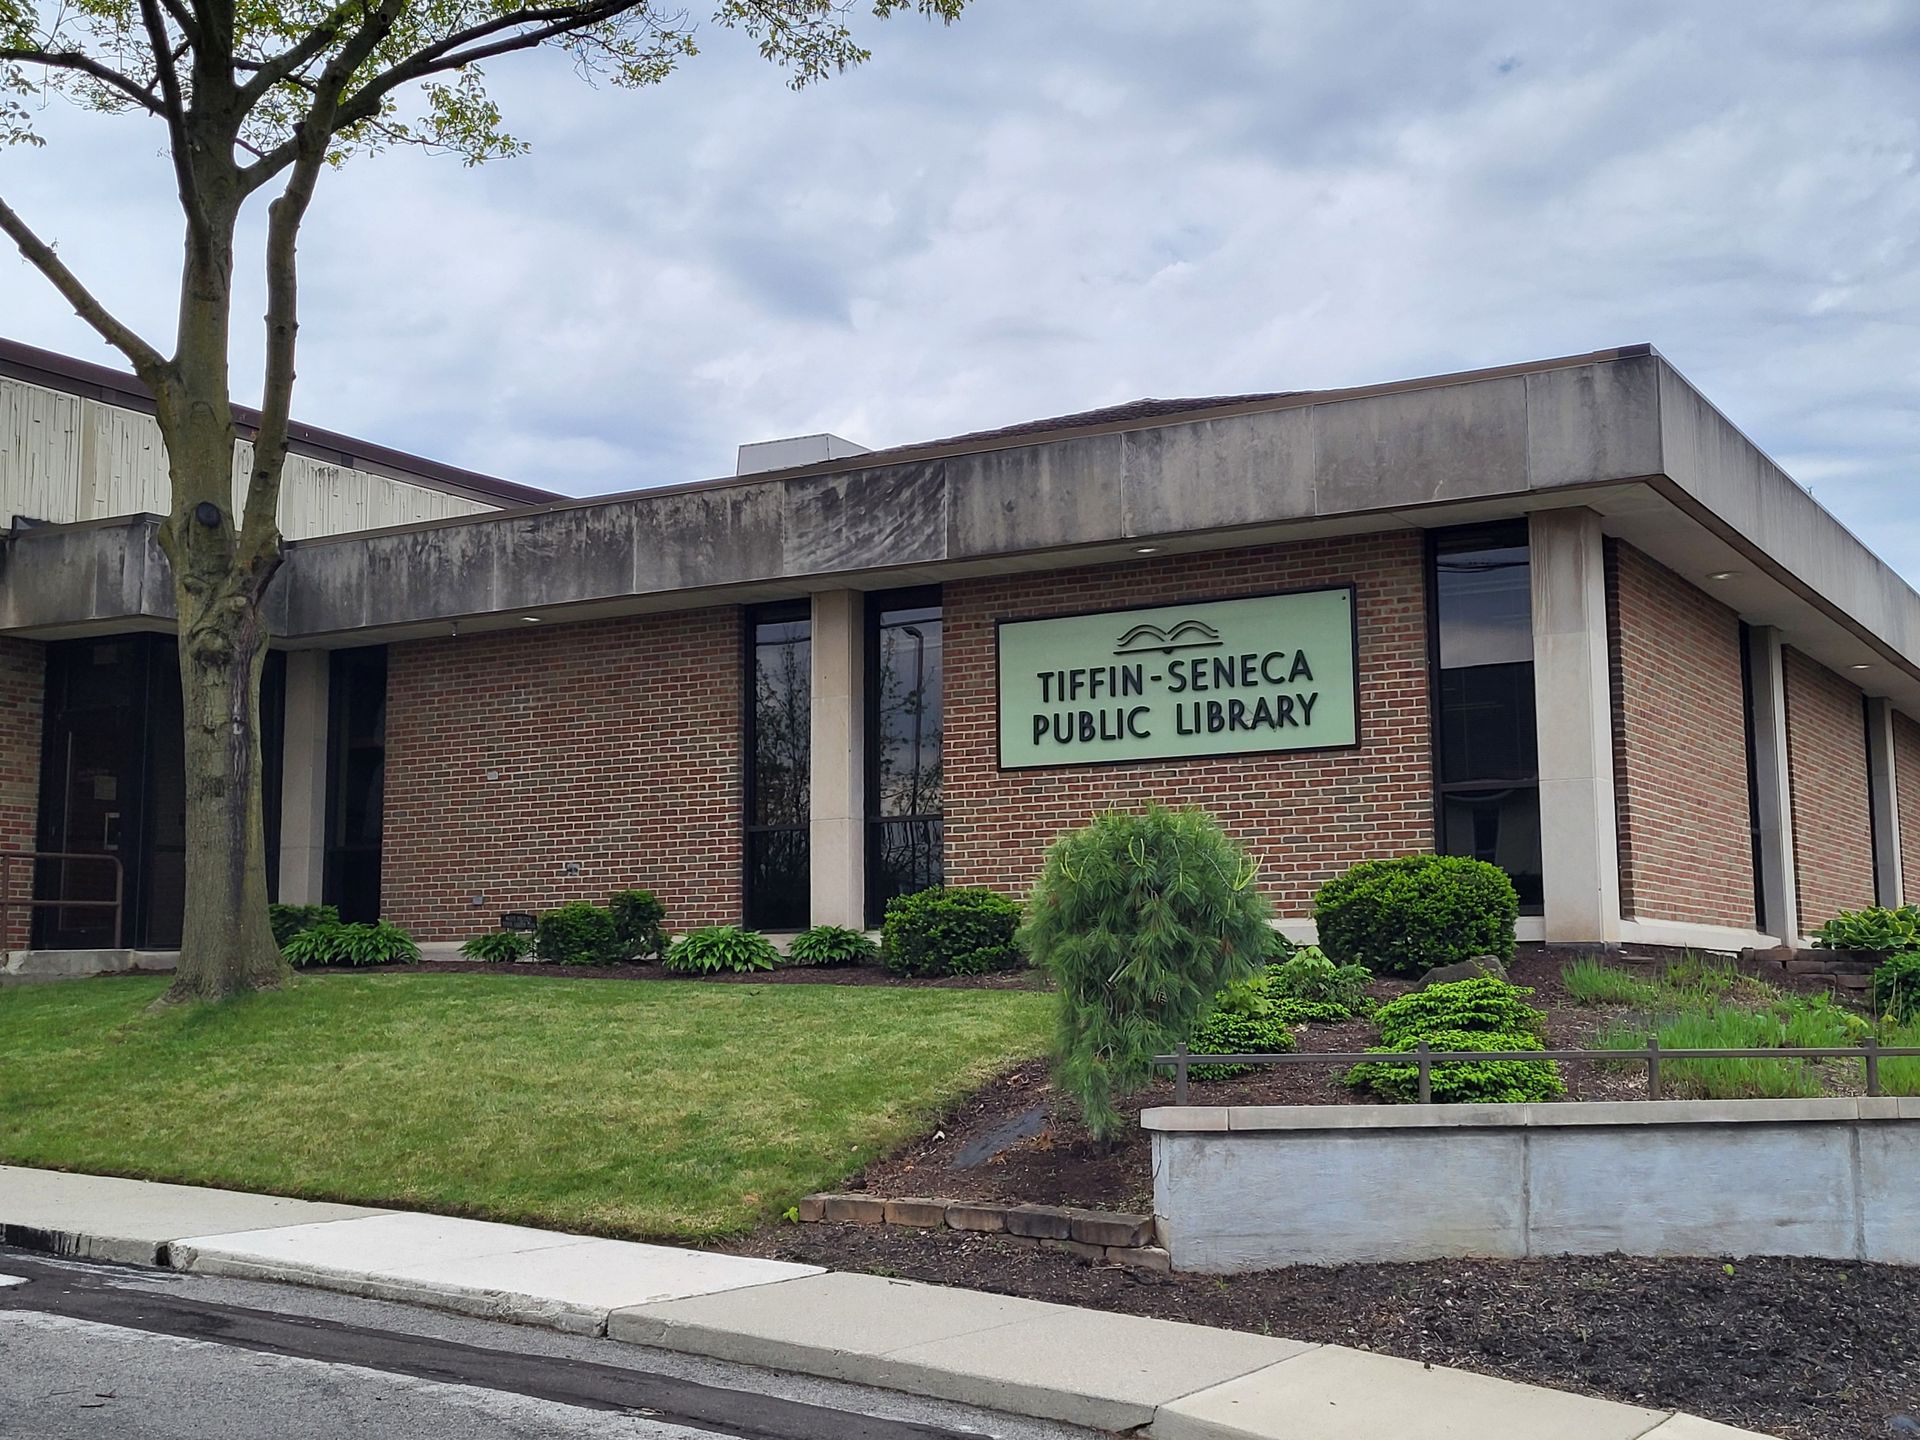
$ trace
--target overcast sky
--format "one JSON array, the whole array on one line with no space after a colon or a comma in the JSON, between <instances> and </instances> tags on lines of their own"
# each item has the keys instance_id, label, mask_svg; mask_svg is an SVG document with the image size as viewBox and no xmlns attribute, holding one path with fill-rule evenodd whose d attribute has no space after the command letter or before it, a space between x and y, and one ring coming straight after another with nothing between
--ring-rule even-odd
<instances>
[{"instance_id":1,"label":"overcast sky","mask_svg":"<svg viewBox=\"0 0 1920 1440\"><path fill-rule=\"evenodd\" d=\"M1246 0L979 0L951 31L908 18L865 27L876 58L865 69L795 94L737 35L707 32L704 54L663 86L641 93L589 88L548 58L497 61L491 86L532 155L475 170L417 153L386 155L325 176L303 244L300 418L527 483L582 494L731 474L736 443L825 429L879 447L1135 398L1344 386L1649 341L1910 579L1920 580L1920 118L1920 4L1885 3L1250 3ZM127 319L164 341L175 302L178 219L157 129L52 103L38 117L48 148L0 152L0 190ZM24 265L0 261L0 333L94 360L114 359ZM258 234L243 258L236 393L257 394Z\"/></svg>"}]
</instances>

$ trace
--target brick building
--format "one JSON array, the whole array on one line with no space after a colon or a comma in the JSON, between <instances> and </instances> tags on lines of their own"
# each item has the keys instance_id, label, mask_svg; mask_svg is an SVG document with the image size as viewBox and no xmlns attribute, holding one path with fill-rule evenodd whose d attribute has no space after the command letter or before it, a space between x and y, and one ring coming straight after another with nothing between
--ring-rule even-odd
<instances>
[{"instance_id":1,"label":"brick building","mask_svg":"<svg viewBox=\"0 0 1920 1440\"><path fill-rule=\"evenodd\" d=\"M1427 850L1477 855L1506 867L1523 897L1522 939L1731 947L1801 937L1837 909L1920 896L1920 598L1645 346L1345 391L1149 401L878 453L827 436L745 448L735 477L614 497L566 501L332 437L312 449L407 487L445 486L454 508L400 516L293 500L306 520L269 597L276 652L267 681L271 868L278 895L397 920L427 942L457 942L516 912L638 885L661 893L674 923L871 924L888 896L935 881L1024 891L1051 837L1104 805L1202 804L1250 847L1285 928L1307 934L1314 887L1357 859ZM171 594L149 514L33 514L49 488L27 442L0 433L0 492L14 516L0 573L0 850L111 855L126 879L126 942L163 951L179 922L178 698L169 711ZM44 909L32 945L106 949L109 910ZM42 898L97 899L105 865L21 860ZM30 380L50 395L100 395L100 372L38 355Z\"/></svg>"}]
</instances>

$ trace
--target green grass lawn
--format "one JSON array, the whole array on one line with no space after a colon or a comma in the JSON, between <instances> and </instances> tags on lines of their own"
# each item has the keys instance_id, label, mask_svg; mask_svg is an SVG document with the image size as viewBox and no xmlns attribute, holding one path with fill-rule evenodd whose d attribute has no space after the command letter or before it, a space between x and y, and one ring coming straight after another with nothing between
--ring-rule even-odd
<instances>
[{"instance_id":1,"label":"green grass lawn","mask_svg":"<svg viewBox=\"0 0 1920 1440\"><path fill-rule=\"evenodd\" d=\"M782 1211L804 1193L833 1186L910 1135L1001 1068L1043 1051L1053 1000L1036 992L538 979L464 975L303 976L292 988L215 1007L147 1014L166 980L139 978L0 988L0 1162L415 1208L634 1238L701 1239L738 1231Z\"/></svg>"}]
</instances>

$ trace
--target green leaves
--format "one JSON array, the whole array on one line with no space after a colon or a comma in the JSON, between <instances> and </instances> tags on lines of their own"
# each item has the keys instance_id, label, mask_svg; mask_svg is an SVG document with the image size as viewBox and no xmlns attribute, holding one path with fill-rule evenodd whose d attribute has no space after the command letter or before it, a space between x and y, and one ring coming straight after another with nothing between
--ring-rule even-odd
<instances>
[{"instance_id":1,"label":"green leaves","mask_svg":"<svg viewBox=\"0 0 1920 1440\"><path fill-rule=\"evenodd\" d=\"M1518 899L1510 880L1496 865L1455 856L1414 855L1359 863L1323 885L1315 897L1314 914L1321 946L1336 962L1361 964L1377 974L1418 976L1427 969L1489 955L1508 961L1514 953Z\"/></svg>"},{"instance_id":2,"label":"green leaves","mask_svg":"<svg viewBox=\"0 0 1920 1440\"><path fill-rule=\"evenodd\" d=\"M1028 905L1021 941L1056 983L1058 1004L1054 1058L1057 1083L1074 1098L1090 1131L1099 1139L1113 1135L1122 1122L1115 1099L1138 1089L1152 1077L1151 1058L1187 1038L1222 989L1255 973L1271 944L1266 903L1252 884L1254 864L1205 812L1151 807L1140 813L1109 811L1055 841Z\"/></svg>"},{"instance_id":3,"label":"green leaves","mask_svg":"<svg viewBox=\"0 0 1920 1440\"><path fill-rule=\"evenodd\" d=\"M670 947L664 961L668 969L687 973L706 974L725 972L741 973L774 969L779 957L776 948L764 935L728 924L694 930L683 936Z\"/></svg>"},{"instance_id":4,"label":"green leaves","mask_svg":"<svg viewBox=\"0 0 1920 1440\"><path fill-rule=\"evenodd\" d=\"M879 957L879 949L865 934L847 927L820 924L797 935L788 946L788 963L798 966L848 966L874 963Z\"/></svg>"}]
</instances>

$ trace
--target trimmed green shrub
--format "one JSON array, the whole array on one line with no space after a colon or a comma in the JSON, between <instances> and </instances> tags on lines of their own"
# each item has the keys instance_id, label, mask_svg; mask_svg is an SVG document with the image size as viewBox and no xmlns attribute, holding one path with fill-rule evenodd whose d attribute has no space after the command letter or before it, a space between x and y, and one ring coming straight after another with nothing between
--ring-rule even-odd
<instances>
[{"instance_id":1,"label":"trimmed green shrub","mask_svg":"<svg viewBox=\"0 0 1920 1440\"><path fill-rule=\"evenodd\" d=\"M664 959L665 968L684 973L705 974L772 970L780 958L777 949L763 934L729 925L699 928L682 936L670 946Z\"/></svg>"},{"instance_id":2,"label":"trimmed green shrub","mask_svg":"<svg viewBox=\"0 0 1920 1440\"><path fill-rule=\"evenodd\" d=\"M1362 862L1322 885L1313 905L1321 949L1338 964L1358 963L1376 974L1410 975L1488 954L1507 961L1514 955L1518 897L1508 876L1495 865L1463 857L1428 854Z\"/></svg>"},{"instance_id":3,"label":"trimmed green shrub","mask_svg":"<svg viewBox=\"0 0 1920 1440\"><path fill-rule=\"evenodd\" d=\"M1544 1061L1481 1061L1429 1066L1431 1097L1437 1103L1520 1103L1553 1100L1566 1092L1556 1064ZM1418 1065L1377 1061L1355 1065L1346 1076L1347 1083L1393 1101L1404 1103L1418 1101ZM1540 1040L1527 1033L1472 1031L1437 1031L1426 1035L1427 1046L1433 1051L1530 1051L1543 1049ZM1369 1047L1369 1053L1391 1054L1412 1051L1419 1042L1416 1036L1384 1047Z\"/></svg>"},{"instance_id":4,"label":"trimmed green shrub","mask_svg":"<svg viewBox=\"0 0 1920 1440\"><path fill-rule=\"evenodd\" d=\"M1370 972L1360 965L1336 965L1315 945L1299 948L1289 959L1267 966L1270 993L1273 997L1315 1002L1340 1009L1343 1013L1339 1018L1366 1011L1370 1004L1367 991L1372 979Z\"/></svg>"},{"instance_id":5,"label":"trimmed green shrub","mask_svg":"<svg viewBox=\"0 0 1920 1440\"><path fill-rule=\"evenodd\" d=\"M1269 996L1269 1014L1288 1026L1312 1023L1338 1023L1354 1019L1355 1012L1336 1002L1295 999L1282 996Z\"/></svg>"},{"instance_id":6,"label":"trimmed green shrub","mask_svg":"<svg viewBox=\"0 0 1920 1440\"><path fill-rule=\"evenodd\" d=\"M879 957L879 949L865 934L847 927L820 925L802 932L789 943L787 963L798 966L849 966L873 963Z\"/></svg>"},{"instance_id":7,"label":"trimmed green shrub","mask_svg":"<svg viewBox=\"0 0 1920 1440\"><path fill-rule=\"evenodd\" d=\"M1298 1044L1285 1022L1270 1005L1263 1013L1241 1013L1218 1008L1200 1023L1189 1042L1189 1051L1194 1054L1259 1054L1292 1053ZM1205 1081L1226 1079L1248 1072L1256 1067L1240 1065L1189 1065L1189 1078Z\"/></svg>"},{"instance_id":8,"label":"trimmed green shrub","mask_svg":"<svg viewBox=\"0 0 1920 1440\"><path fill-rule=\"evenodd\" d=\"M1920 950L1906 949L1888 956L1873 972L1873 1001L1875 1013L1888 1018L1897 1024L1904 1025L1920 1018Z\"/></svg>"},{"instance_id":9,"label":"trimmed green shrub","mask_svg":"<svg viewBox=\"0 0 1920 1440\"><path fill-rule=\"evenodd\" d=\"M1470 1031L1531 1034L1539 1038L1545 1035L1546 1013L1528 1004L1526 998L1535 992L1491 977L1479 976L1433 985L1424 990L1407 994L1381 1007L1375 1016L1383 1042L1389 1046L1427 1034Z\"/></svg>"},{"instance_id":10,"label":"trimmed green shrub","mask_svg":"<svg viewBox=\"0 0 1920 1440\"><path fill-rule=\"evenodd\" d=\"M283 948L292 937L319 924L339 924L339 915L336 906L320 904L300 905L274 903L268 906L270 927L276 944Z\"/></svg>"},{"instance_id":11,"label":"trimmed green shrub","mask_svg":"<svg viewBox=\"0 0 1920 1440\"><path fill-rule=\"evenodd\" d=\"M668 942L664 927L666 908L653 892L643 889L628 889L611 896L608 907L613 920L622 958L657 957L664 953Z\"/></svg>"},{"instance_id":12,"label":"trimmed green shrub","mask_svg":"<svg viewBox=\"0 0 1920 1440\"><path fill-rule=\"evenodd\" d=\"M1256 866L1204 812L1151 807L1140 813L1109 811L1054 841L1029 902L1021 940L1055 983L1059 1001L1053 1059L1057 1084L1075 1101L1092 1136L1106 1140L1122 1126L1115 1098L1139 1089L1152 1077L1152 1057L1193 1036L1224 986L1252 975L1272 944L1267 905L1255 886Z\"/></svg>"},{"instance_id":13,"label":"trimmed green shrub","mask_svg":"<svg viewBox=\"0 0 1920 1440\"><path fill-rule=\"evenodd\" d=\"M600 966L615 964L627 958L611 911L586 901L574 901L544 912L537 918L534 948L543 959L563 964Z\"/></svg>"},{"instance_id":14,"label":"trimmed green shrub","mask_svg":"<svg viewBox=\"0 0 1920 1440\"><path fill-rule=\"evenodd\" d=\"M1897 908L1873 906L1857 911L1841 911L1822 925L1813 938L1815 947L1869 951L1889 955L1899 951L1920 950L1920 907L1904 905Z\"/></svg>"},{"instance_id":15,"label":"trimmed green shrub","mask_svg":"<svg viewBox=\"0 0 1920 1440\"><path fill-rule=\"evenodd\" d=\"M420 951L407 932L397 925L382 920L375 923L345 924L324 921L296 933L281 949L289 964L302 968L322 966L359 967L416 962L420 957Z\"/></svg>"},{"instance_id":16,"label":"trimmed green shrub","mask_svg":"<svg viewBox=\"0 0 1920 1440\"><path fill-rule=\"evenodd\" d=\"M523 931L499 930L468 939L461 947L461 953L471 959L493 963L511 963L526 959L534 950L534 938Z\"/></svg>"},{"instance_id":17,"label":"trimmed green shrub","mask_svg":"<svg viewBox=\"0 0 1920 1440\"><path fill-rule=\"evenodd\" d=\"M883 915L881 955L886 969L897 976L919 977L981 974L1019 969L1025 962L1016 938L1022 916L1018 903L991 890L976 888L945 888L936 886L888 900Z\"/></svg>"}]
</instances>

